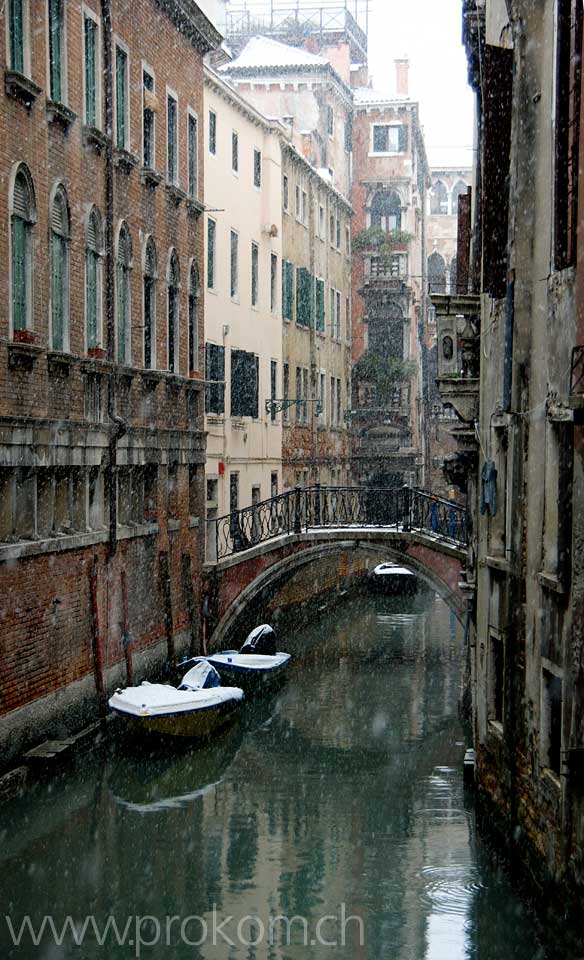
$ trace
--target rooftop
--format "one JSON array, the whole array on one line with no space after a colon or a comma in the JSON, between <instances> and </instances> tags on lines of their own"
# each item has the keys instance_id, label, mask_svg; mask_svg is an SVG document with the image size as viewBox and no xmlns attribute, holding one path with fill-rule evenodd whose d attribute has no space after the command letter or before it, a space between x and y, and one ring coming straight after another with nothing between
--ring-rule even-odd
<instances>
[{"instance_id":1,"label":"rooftop","mask_svg":"<svg viewBox=\"0 0 584 960\"><path fill-rule=\"evenodd\" d=\"M321 56L313 54L302 48L298 48L263 36L255 36L249 40L239 56L230 63L221 68L222 71L249 70L264 68L281 68L328 67L328 60Z\"/></svg>"}]
</instances>

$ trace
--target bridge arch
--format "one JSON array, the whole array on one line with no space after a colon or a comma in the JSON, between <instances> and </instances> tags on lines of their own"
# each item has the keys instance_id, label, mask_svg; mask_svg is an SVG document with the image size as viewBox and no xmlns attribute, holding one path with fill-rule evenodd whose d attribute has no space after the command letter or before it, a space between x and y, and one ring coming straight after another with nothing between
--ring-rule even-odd
<instances>
[{"instance_id":1,"label":"bridge arch","mask_svg":"<svg viewBox=\"0 0 584 960\"><path fill-rule=\"evenodd\" d=\"M264 544L254 557L249 555L238 563L231 563L215 569L215 626L209 643L209 647L217 647L225 641L248 606L270 588L309 564L345 553L356 551L375 560L393 560L408 567L442 597L462 625L466 615L466 599L459 587L464 551L451 545L427 544L424 537L390 534L386 531L371 531L350 535L349 531L313 531L293 537L294 542Z\"/></svg>"}]
</instances>

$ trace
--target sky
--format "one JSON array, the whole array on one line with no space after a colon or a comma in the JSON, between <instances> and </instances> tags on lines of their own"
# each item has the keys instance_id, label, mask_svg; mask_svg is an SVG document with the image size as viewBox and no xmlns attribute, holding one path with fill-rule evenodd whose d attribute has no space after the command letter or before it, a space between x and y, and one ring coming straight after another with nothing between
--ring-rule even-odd
<instances>
[{"instance_id":1,"label":"sky","mask_svg":"<svg viewBox=\"0 0 584 960\"><path fill-rule=\"evenodd\" d=\"M473 94L467 82L467 61L461 39L462 25L462 0L370 0L369 31L369 60L375 88L393 93L395 89L394 58L408 55L410 62L410 96L420 101L420 119L424 129L425 139L430 164L435 167L461 165L472 166L473 119Z\"/></svg>"}]
</instances>

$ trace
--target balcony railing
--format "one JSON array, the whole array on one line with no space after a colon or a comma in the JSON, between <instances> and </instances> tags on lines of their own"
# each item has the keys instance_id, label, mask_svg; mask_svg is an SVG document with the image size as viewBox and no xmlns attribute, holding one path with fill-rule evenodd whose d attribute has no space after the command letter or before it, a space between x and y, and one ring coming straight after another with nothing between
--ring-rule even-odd
<instances>
[{"instance_id":1,"label":"balcony railing","mask_svg":"<svg viewBox=\"0 0 584 960\"><path fill-rule=\"evenodd\" d=\"M367 51L367 35L349 10L347 0L335 3L309 4L304 5L293 0L239 0L230 3L226 16L226 36L228 40L243 39L260 34L278 36L289 39L316 34L322 36L342 33L346 34L351 44L352 52L356 62L365 60Z\"/></svg>"}]
</instances>

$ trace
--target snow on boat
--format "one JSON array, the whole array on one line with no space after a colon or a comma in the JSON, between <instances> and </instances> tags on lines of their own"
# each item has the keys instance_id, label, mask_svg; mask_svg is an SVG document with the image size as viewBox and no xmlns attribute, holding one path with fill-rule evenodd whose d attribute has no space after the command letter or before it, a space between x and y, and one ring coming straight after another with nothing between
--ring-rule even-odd
<instances>
[{"instance_id":1,"label":"snow on boat","mask_svg":"<svg viewBox=\"0 0 584 960\"><path fill-rule=\"evenodd\" d=\"M208 662L219 671L222 678L237 682L247 688L251 688L272 683L277 679L281 679L291 658L289 653L276 651L276 638L273 628L266 623L255 628L249 635L239 651L230 650L219 652L208 657Z\"/></svg>"},{"instance_id":2,"label":"snow on boat","mask_svg":"<svg viewBox=\"0 0 584 960\"><path fill-rule=\"evenodd\" d=\"M419 585L419 581L416 575L409 569L394 562L384 562L375 567L370 577L370 583L373 588L381 592L395 594L412 594L417 592Z\"/></svg>"},{"instance_id":3,"label":"snow on boat","mask_svg":"<svg viewBox=\"0 0 584 960\"><path fill-rule=\"evenodd\" d=\"M231 719L243 701L244 693L240 687L222 687L218 671L203 658L197 658L192 668L185 674L179 687L145 681L139 686L116 690L109 701L110 708L126 719L133 727L144 731L176 736L207 737Z\"/></svg>"}]
</instances>

